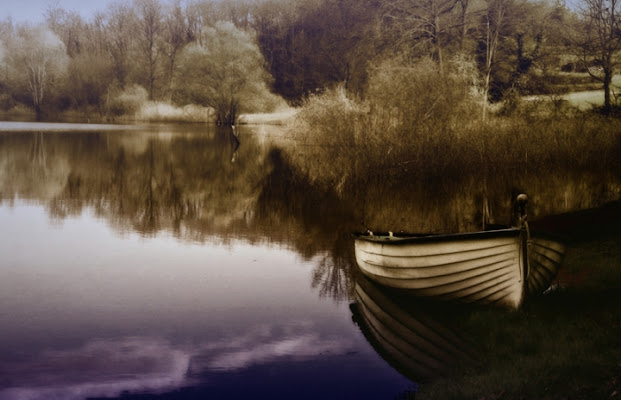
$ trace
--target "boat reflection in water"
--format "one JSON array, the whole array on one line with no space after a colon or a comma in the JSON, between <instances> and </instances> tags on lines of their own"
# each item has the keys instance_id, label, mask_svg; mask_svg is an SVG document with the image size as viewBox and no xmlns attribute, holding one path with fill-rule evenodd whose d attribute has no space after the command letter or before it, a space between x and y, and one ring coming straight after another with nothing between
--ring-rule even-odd
<instances>
[{"instance_id":1,"label":"boat reflection in water","mask_svg":"<svg viewBox=\"0 0 621 400\"><path fill-rule=\"evenodd\" d=\"M424 299L415 298L400 291L380 286L361 276L357 280L355 288L355 302L350 305L354 320L370 343L381 357L403 375L415 382L427 382L449 375L456 366L472 365L476 363L472 344L465 338L457 334L443 318L451 318L450 304L432 304Z\"/></svg>"}]
</instances>

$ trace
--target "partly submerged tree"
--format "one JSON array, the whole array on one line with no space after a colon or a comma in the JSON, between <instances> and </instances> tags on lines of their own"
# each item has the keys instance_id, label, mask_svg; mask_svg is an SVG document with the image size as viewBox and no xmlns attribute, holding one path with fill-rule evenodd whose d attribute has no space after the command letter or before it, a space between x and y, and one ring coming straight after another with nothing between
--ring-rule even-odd
<instances>
[{"instance_id":1,"label":"partly submerged tree","mask_svg":"<svg viewBox=\"0 0 621 400\"><path fill-rule=\"evenodd\" d=\"M201 44L195 43L188 45L182 52L179 63L179 75L184 78L179 80L176 87L175 100L179 103L193 103L211 107L215 110L218 124L234 124L240 112L249 99L265 94L267 75L264 69L264 59L256 44L254 39L250 34L239 29L229 22L217 22L213 28L209 28L204 31Z\"/></svg>"}]
</instances>

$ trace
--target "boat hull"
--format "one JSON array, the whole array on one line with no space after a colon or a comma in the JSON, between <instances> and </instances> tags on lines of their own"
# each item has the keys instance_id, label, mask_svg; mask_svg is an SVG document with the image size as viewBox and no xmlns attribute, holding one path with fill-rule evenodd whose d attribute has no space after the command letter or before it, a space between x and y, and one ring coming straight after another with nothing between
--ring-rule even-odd
<instances>
[{"instance_id":1,"label":"boat hull","mask_svg":"<svg viewBox=\"0 0 621 400\"><path fill-rule=\"evenodd\" d=\"M564 247L553 240L541 239L529 241L526 229L511 228L501 230L449 235L419 236L359 235L355 241L356 260L362 272L371 279L386 286L411 290L415 295L479 303L496 303L512 308L520 308L526 293L542 292L556 274L564 253Z\"/></svg>"},{"instance_id":2,"label":"boat hull","mask_svg":"<svg viewBox=\"0 0 621 400\"><path fill-rule=\"evenodd\" d=\"M556 239L543 237L535 237L528 241L528 257L529 265L528 274L526 282L526 295L530 296L542 293L549 288L550 284L556 276L563 260L565 255L566 249L564 244Z\"/></svg>"}]
</instances>

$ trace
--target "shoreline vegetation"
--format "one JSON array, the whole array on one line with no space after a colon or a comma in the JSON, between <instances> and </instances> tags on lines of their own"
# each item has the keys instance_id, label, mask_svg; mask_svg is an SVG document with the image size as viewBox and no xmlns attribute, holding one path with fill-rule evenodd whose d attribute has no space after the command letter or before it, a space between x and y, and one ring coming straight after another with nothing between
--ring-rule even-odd
<instances>
[{"instance_id":1,"label":"shoreline vegetation","mask_svg":"<svg viewBox=\"0 0 621 400\"><path fill-rule=\"evenodd\" d=\"M116 100L117 104L108 107L117 108L115 112L99 113L95 110L74 109L52 112L40 120L44 122L55 122L69 120L75 120L85 123L94 122L150 122L173 123L203 123L214 124L218 121L216 112L212 107L195 104L177 105L169 101L149 101L142 93L135 98L130 95L122 95ZM555 115L582 112L587 114L600 112L604 104L604 94L599 84L592 82L583 84L567 85L559 89L558 93L520 96L514 96L503 101L492 103L488 102L487 106L493 113L506 115L508 111L514 114L534 113L540 107L544 113L556 112ZM312 101L322 96L313 94L305 98L296 106L291 106L283 99L272 93L268 110L240 113L236 122L242 124L287 125ZM0 110L0 116L5 119L31 121L37 120L36 110L24 104L15 104L11 108ZM615 75L612 80L612 87L615 92L621 90L621 75ZM588 74L566 74L580 80L588 80ZM335 88L320 92L322 94L336 90L343 90L342 85ZM480 97L475 108L481 107L483 101ZM348 98L353 98L346 92L341 94ZM478 88L474 86L470 89L476 92Z\"/></svg>"},{"instance_id":2,"label":"shoreline vegetation","mask_svg":"<svg viewBox=\"0 0 621 400\"><path fill-rule=\"evenodd\" d=\"M187 123L216 124L216 116L212 108L196 105L176 106L166 102L149 101L139 106L136 112L132 114L125 114L114 117L109 117L85 114L79 111L67 111L39 122L52 122L75 121L83 123ZM244 113L240 114L237 123L241 125L287 125L297 114L300 109L283 104L271 112ZM35 111L20 105L6 111L0 111L0 118L8 120L30 122L37 121Z\"/></svg>"},{"instance_id":3,"label":"shoreline vegetation","mask_svg":"<svg viewBox=\"0 0 621 400\"><path fill-rule=\"evenodd\" d=\"M447 74L438 73L431 63L423 61L410 69L395 68L391 65L378 68L369 78L369 92L364 100L351 96L342 88L327 91L321 95L310 97L300 110L290 129L296 139L294 145L286 146L284 150L295 169L313 184L343 194L371 182L390 177L417 181L423 184L432 180L448 182L495 175L522 182L528 174L545 174L551 177L579 173L621 178L617 171L621 170L621 129L617 115L602 115L598 106L570 101L572 93L566 99L555 96L541 96L535 99L516 96L496 105L488 115L483 115L484 102L481 91L473 90L472 75L462 73L464 65ZM621 198L621 188L610 188L612 200ZM480 185L482 192L488 191L488 184L482 180Z\"/></svg>"},{"instance_id":4,"label":"shoreline vegetation","mask_svg":"<svg viewBox=\"0 0 621 400\"><path fill-rule=\"evenodd\" d=\"M417 124L430 116L418 113L444 103L443 113L452 121L454 113L467 113L487 119L488 109L499 109L501 114L520 112L517 99L528 99L537 104L548 96L558 109L593 102L592 98L573 99L566 93L602 90L603 104L600 111L606 115L618 113L619 61L618 21L600 1L582 0L579 7L532 1L486 1L476 5L452 0L442 5L433 3L422 5L396 0L327 1L273 0L222 2L210 0L191 2L153 0L119 1L87 18L53 3L43 12L44 22L37 24L14 22L10 17L0 22L0 111L33 114L38 121L69 117L95 121L212 122L225 126L241 123L284 123L280 110L288 108L306 108L310 100L341 87L351 99L359 99L373 116L396 121L404 111L411 114L410 122ZM480 112L446 98L460 95L456 90L477 91ZM435 97L415 91L403 77L433 76L439 76L430 87L420 83L418 88L433 93ZM416 102L420 96L430 103L404 109L403 102ZM468 82L451 88L457 77ZM387 110L380 116L377 109Z\"/></svg>"},{"instance_id":5,"label":"shoreline vegetation","mask_svg":"<svg viewBox=\"0 0 621 400\"><path fill-rule=\"evenodd\" d=\"M364 188L385 181L426 187L432 181L442 181L444 185L462 185L466 182L480 182L473 185L485 197L498 182L487 182L489 175L514 184L510 190L524 190L530 174L545 175L553 179L579 173L595 177L613 177L607 182L618 182L621 178L621 131L618 114L602 115L600 103L592 104L592 92L569 92L564 95L515 96L487 106L487 115L482 112L485 103L483 94L476 84L477 70L472 62L455 58L445 72L438 71L434 60L425 59L407 68L399 61L390 60L376 67L369 77L366 97L352 95L342 85L309 96L297 107L288 106L284 101L274 102L273 112L241 114L237 120L240 125L277 125L285 128L287 140L275 144L282 150L284 160L291 166L294 180L304 180L320 191L332 192L339 196L364 196ZM208 107L193 105L179 107L167 102L146 101L143 96L124 106L134 112L111 118L89 119L78 111L63 112L60 119L66 122L139 123L216 123L215 112ZM4 115L14 120L35 120L35 113L21 106ZM614 184L601 189L601 202L621 199L621 188ZM617 76L613 81L617 85L621 79Z\"/></svg>"},{"instance_id":6,"label":"shoreline vegetation","mask_svg":"<svg viewBox=\"0 0 621 400\"><path fill-rule=\"evenodd\" d=\"M439 69L435 60L428 58L406 62L398 58L386 60L370 69L364 96L353 94L342 84L308 96L296 107L289 105L281 97L269 95L269 112L239 113L234 123L242 125L278 125L284 127L288 140L278 143L285 161L291 166L295 179L303 179L321 191L333 192L339 196L360 196L366 186L385 180L425 186L432 181L442 181L446 185L482 180L477 185L484 198L494 185L485 177L496 176L505 181L513 181L515 191L524 187L529 174L545 174L551 178L578 173L614 178L607 181L615 182L621 179L621 131L617 106L608 114L602 113L603 93L590 91L572 92L572 86L566 86L555 95L522 96L517 93L491 104L480 86L480 75L475 61L458 56L447 60L444 69ZM111 118L74 109L60 112L55 120L112 123L217 123L217 112L211 107L196 105L177 106L170 102L148 100L145 90L135 86L110 101ZM11 119L36 120L36 112L19 105L3 114ZM621 199L621 187L603 188L602 201ZM614 76L613 87L621 83L621 76Z\"/></svg>"}]
</instances>

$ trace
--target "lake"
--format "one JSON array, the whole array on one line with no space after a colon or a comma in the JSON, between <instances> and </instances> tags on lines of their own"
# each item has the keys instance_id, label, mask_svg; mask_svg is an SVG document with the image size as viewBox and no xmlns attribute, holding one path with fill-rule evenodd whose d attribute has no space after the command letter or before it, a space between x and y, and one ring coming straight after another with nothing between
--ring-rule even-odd
<instances>
[{"instance_id":1,"label":"lake","mask_svg":"<svg viewBox=\"0 0 621 400\"><path fill-rule=\"evenodd\" d=\"M614 201L621 198L621 178L617 172L603 178L569 170L566 176L541 174L531 183L489 184L482 193L478 180L421 183L373 181L349 194L322 193L296 174L277 145L295 140L281 127L241 127L236 137L229 129L190 125L127 126L19 123L0 123L0 400L122 398L126 399L197 398L389 399L437 396L440 392L468 396L473 380L484 390L505 386L509 397L516 384L505 364L525 368L517 373L531 390L553 390L571 376L578 390L612 391L621 353L619 206ZM569 252L555 289L518 312L415 300L379 287L361 277L354 262L352 232L368 228L421 231L475 230L483 218L495 223L511 223L511 199L517 189L530 193L532 217L551 229L568 234ZM404 314L414 323L396 332L381 321ZM598 385L584 372L596 370Z\"/></svg>"}]
</instances>

